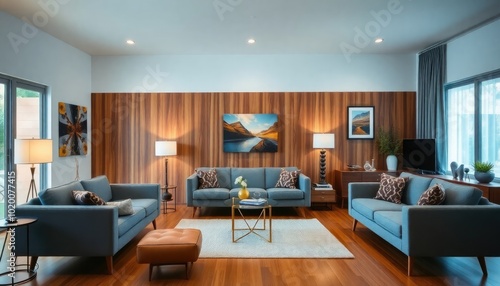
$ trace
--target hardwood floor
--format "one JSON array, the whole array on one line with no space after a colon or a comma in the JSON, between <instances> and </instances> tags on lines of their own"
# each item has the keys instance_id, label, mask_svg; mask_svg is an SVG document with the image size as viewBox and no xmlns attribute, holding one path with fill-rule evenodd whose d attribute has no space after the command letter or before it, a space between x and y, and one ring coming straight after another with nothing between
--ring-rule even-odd
<instances>
[{"instance_id":1,"label":"hardwood floor","mask_svg":"<svg viewBox=\"0 0 500 286\"><path fill-rule=\"evenodd\" d=\"M486 258L489 275L484 278L476 257L416 258L414 263L414 276L406 277L407 257L359 223L356 232L351 231L352 220L346 210L335 207L333 211L327 210L305 209L306 218L316 218L338 238L354 255L355 259L200 259L193 264L189 280L185 279L184 266L164 266L153 269L153 280L148 282L148 264L137 264L135 256L135 246L144 235L152 229L151 225L114 256L115 273L111 275L106 274L105 258L61 257L40 257L37 279L23 285L165 285L318 285L500 285L500 258ZM179 204L176 211L161 215L157 220L158 228L173 228L182 218L192 218L192 209ZM194 217L199 219L230 218L230 209L203 209ZM299 218L294 208L273 208L273 218ZM0 267L5 270L5 257Z\"/></svg>"}]
</instances>

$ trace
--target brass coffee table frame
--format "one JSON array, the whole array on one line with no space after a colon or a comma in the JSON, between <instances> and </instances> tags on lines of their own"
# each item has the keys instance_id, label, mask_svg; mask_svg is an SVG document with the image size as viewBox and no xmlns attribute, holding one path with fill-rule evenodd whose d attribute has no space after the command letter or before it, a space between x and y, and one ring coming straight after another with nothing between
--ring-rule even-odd
<instances>
[{"instance_id":1,"label":"brass coffee table frame","mask_svg":"<svg viewBox=\"0 0 500 286\"><path fill-rule=\"evenodd\" d=\"M243 238L252 233L256 235L269 242L272 242L272 206L267 202L263 205L241 205L238 198L232 198L231 207L232 234L232 241L236 242ZM258 209L262 209L255 223L251 226L242 212L244 209L249 209L253 210ZM248 228L235 228L235 212L236 208ZM269 238L264 237L264 236L254 230L266 230L266 209L268 213L267 219L269 220ZM235 230L249 230L246 233L236 238L235 237ZM262 221L262 228L257 228L258 221Z\"/></svg>"}]
</instances>

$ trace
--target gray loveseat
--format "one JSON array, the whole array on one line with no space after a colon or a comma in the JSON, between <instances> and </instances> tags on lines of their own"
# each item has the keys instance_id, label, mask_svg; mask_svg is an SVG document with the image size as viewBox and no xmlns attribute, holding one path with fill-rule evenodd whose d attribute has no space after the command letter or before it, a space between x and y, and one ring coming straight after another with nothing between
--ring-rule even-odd
<instances>
[{"instance_id":1,"label":"gray loveseat","mask_svg":"<svg viewBox=\"0 0 500 286\"><path fill-rule=\"evenodd\" d=\"M475 188L429 177L415 175L408 173L403 173L399 176L409 178L403 191L401 204L394 203L374 198L379 188L379 182L367 183L350 183L348 188L349 214L354 218L353 227L354 232L358 221L408 256L408 276L412 274L413 257L466 256L474 256L478 258L482 271L486 276L487 272L484 256L500 256L500 250L500 206L490 203L486 198L482 197L482 192ZM417 205L418 200L424 191L437 183L441 184L445 190L445 201L440 205Z\"/></svg>"},{"instance_id":2,"label":"gray loveseat","mask_svg":"<svg viewBox=\"0 0 500 286\"><path fill-rule=\"evenodd\" d=\"M248 188L251 195L256 192L259 192L261 198L267 198L273 201L273 207L309 207L311 204L311 182L309 177L301 173L298 177L296 188L275 188L276 184L279 179L282 168L274 167L240 168L220 167L213 168L203 167L196 170L207 171L211 169L215 169L217 173L217 179L219 184L219 188L210 188L200 189L198 174L195 172L186 179L186 194L187 206L193 207L193 217L198 207L227 207L231 205L227 203L232 197L237 197L240 187L234 184L236 177L241 176L247 180ZM285 170L290 171L295 171L299 168L293 167L286 167Z\"/></svg>"},{"instance_id":3,"label":"gray loveseat","mask_svg":"<svg viewBox=\"0 0 500 286\"><path fill-rule=\"evenodd\" d=\"M39 256L105 256L109 274L113 273L113 255L115 254L151 222L156 230L156 219L160 212L160 184L110 184L106 176L100 176L88 180L76 181L63 185L47 189L39 193L39 197L31 199L28 203L17 206L16 217L34 217L39 219L29 227L29 253L32 258L31 267L34 268ZM77 205L72 194L72 190L85 190L93 192L105 201L121 201L131 198L133 209L133 214L119 216L118 206L106 205ZM27 255L26 242L26 227L16 228L16 255Z\"/></svg>"}]
</instances>

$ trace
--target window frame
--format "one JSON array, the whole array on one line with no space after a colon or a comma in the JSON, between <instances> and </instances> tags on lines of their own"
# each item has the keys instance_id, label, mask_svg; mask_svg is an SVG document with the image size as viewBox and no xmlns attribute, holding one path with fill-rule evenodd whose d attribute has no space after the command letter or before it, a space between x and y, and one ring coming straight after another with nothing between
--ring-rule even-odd
<instances>
[{"instance_id":1,"label":"window frame","mask_svg":"<svg viewBox=\"0 0 500 286\"><path fill-rule=\"evenodd\" d=\"M449 119L448 118L448 105L449 97L448 93L450 89L452 89L472 84L474 88L474 146L482 146L482 132L481 128L482 124L482 112L481 114L482 106L482 102L481 98L482 90L482 83L489 80L496 79L500 79L500 69L495 70L484 73L464 79L449 83L444 85L445 107L445 118ZM474 161L483 161L480 148L476 147L474 149ZM495 174L495 181L500 181L500 174ZM449 166L445 166L445 170L450 171ZM446 122L447 128L447 134L448 132L448 119ZM446 156L448 159L448 148L446 150ZM445 146L448 146L448 141Z\"/></svg>"},{"instance_id":2,"label":"window frame","mask_svg":"<svg viewBox=\"0 0 500 286\"><path fill-rule=\"evenodd\" d=\"M40 138L49 138L49 102L48 87L44 85L17 78L0 73L0 82L5 85L5 103L4 107L5 111L5 150L1 150L5 152L5 172L16 171L16 166L14 163L14 141L16 137L15 131L17 126L15 118L17 118L17 110L16 106L17 92L17 88L19 88L36 91L40 94L39 102L40 122ZM47 164L40 164L39 168L40 174L38 190L41 190L47 188L49 181L49 170ZM7 214L0 214L0 216L4 216ZM6 123L10 121L10 125Z\"/></svg>"}]
</instances>

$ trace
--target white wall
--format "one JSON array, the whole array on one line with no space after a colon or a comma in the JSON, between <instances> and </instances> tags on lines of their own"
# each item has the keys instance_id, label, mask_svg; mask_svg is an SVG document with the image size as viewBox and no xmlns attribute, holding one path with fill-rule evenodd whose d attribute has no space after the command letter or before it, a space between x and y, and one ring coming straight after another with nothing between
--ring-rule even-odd
<instances>
[{"instance_id":1,"label":"white wall","mask_svg":"<svg viewBox=\"0 0 500 286\"><path fill-rule=\"evenodd\" d=\"M136 91L159 92L213 92L250 91L369 91L416 91L416 55L353 55L351 61L347 62L343 55L213 55L172 56L164 55L140 56L92 56L92 92L127 92Z\"/></svg>"},{"instance_id":2,"label":"white wall","mask_svg":"<svg viewBox=\"0 0 500 286\"><path fill-rule=\"evenodd\" d=\"M80 178L91 178L91 153L90 146L88 156L79 156L60 158L58 154L58 119L57 106L58 102L63 102L86 106L90 111L91 100L90 96L91 90L91 57L84 53L39 30L32 30L22 21L0 11L0 73L49 86L50 112L50 132L49 137L54 140L53 149L53 162L50 166L51 174L50 187L71 181L75 178L76 171L74 157L78 159L80 167ZM18 35L23 43L13 46L7 35ZM90 132L90 112L88 126Z\"/></svg>"},{"instance_id":3,"label":"white wall","mask_svg":"<svg viewBox=\"0 0 500 286\"><path fill-rule=\"evenodd\" d=\"M500 19L491 23L454 40L449 42L447 46L447 82L454 82L458 80L464 79L500 68Z\"/></svg>"}]
</instances>

